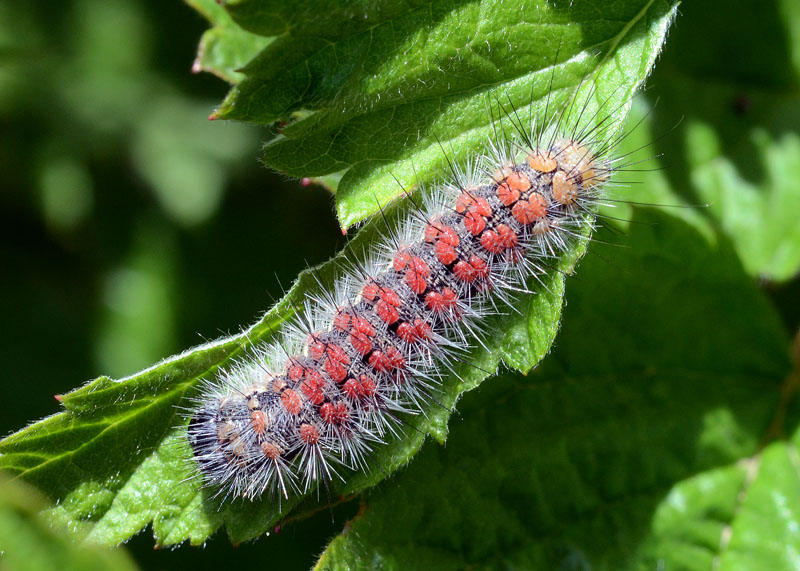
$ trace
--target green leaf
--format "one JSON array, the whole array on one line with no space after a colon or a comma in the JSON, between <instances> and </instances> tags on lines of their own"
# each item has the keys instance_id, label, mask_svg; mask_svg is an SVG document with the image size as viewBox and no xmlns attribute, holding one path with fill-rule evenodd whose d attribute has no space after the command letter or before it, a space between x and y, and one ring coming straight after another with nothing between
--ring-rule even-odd
<instances>
[{"instance_id":1,"label":"green leaf","mask_svg":"<svg viewBox=\"0 0 800 571\"><path fill-rule=\"evenodd\" d=\"M666 134L681 116L685 118L676 133L660 140L654 148L666 157L666 175L673 188L693 204L708 204L706 214L729 236L750 275L778 281L788 280L800 270L800 144L800 2L775 0L761 4L744 4L731 10L725 2L692 2L683 7L683 25L676 27L670 45L653 76L647 96L651 101L660 100L654 112L654 131ZM742 41L743 35L770 40L756 43Z\"/></svg>"},{"instance_id":2,"label":"green leaf","mask_svg":"<svg viewBox=\"0 0 800 571\"><path fill-rule=\"evenodd\" d=\"M237 25L226 11L214 0L185 0L189 4L204 16L214 26L205 32L199 44L197 56L191 71L196 73L202 71L210 72L231 83L238 83L244 77L238 70L243 67L271 42L272 38L267 38L248 32Z\"/></svg>"},{"instance_id":3,"label":"green leaf","mask_svg":"<svg viewBox=\"0 0 800 571\"><path fill-rule=\"evenodd\" d=\"M387 74L359 63L357 53L337 50L338 57L349 70L326 105L340 104L296 121L268 148L288 160L302 160L299 144L320 145L320 133L335 133L337 152L349 154L357 167L346 171L336 195L344 226L376 211L376 196L382 201L399 192L395 182L387 193L376 186L374 195L366 191L366 179L389 179L389 169L373 170L375 134L393 133L386 142L397 151L381 155L380 162L404 179L416 166L420 180L445 174L445 154L430 135L438 131L451 159L462 160L483 145L492 123L487 108L495 96L514 103L522 117L542 112L551 87L550 109L554 112L572 99L579 88L588 100L587 126L605 119L620 126L629 107L630 97L651 69L674 11L674 4L654 1L618 3L603 13L577 2L572 9L528 5L524 14L537 23L524 26L541 45L526 41L511 53L498 30L520 15L519 6L471 5L435 6L438 25L448 22L450 34L413 10L391 12L390 24L404 29L390 49L381 51ZM305 272L281 302L247 332L190 350L124 380L100 378L62 398L66 411L20 431L0 443L0 467L40 487L59 504L50 516L84 533L89 540L110 544L123 541L152 521L157 543L163 545L189 540L198 545L223 523L235 543L254 537L289 517L300 517L318 510L320 500L317 492L272 506L267 502L234 501L218 506L190 475L195 470L185 438L185 418L178 412L197 395L199 379L208 378L253 344L268 341L304 298L317 288L316 279L329 283L342 261L350 262L376 240L384 222L381 217L367 224L340 256L312 272ZM586 247L586 239L576 240L543 283L531 282L541 294L522 297L515 305L521 313L496 317L487 327L494 332L474 354L473 366L465 365L444 382L438 404L410 421L416 429L376 451L374 460L388 473L409 462L429 432L441 442L446 438L449 409L463 393L476 386L503 361L525 373L547 353L559 325L565 277ZM465 41L460 19L479 26L469 33L470 58L453 60L459 81L449 75L448 88L437 82L426 92L414 70L398 66L398 50L412 38L426 38L422 59L453 52L454 40ZM239 98L260 80L264 92L292 87L288 75L277 82L256 75L272 65L277 70L304 52L276 48L276 39L246 71L248 78L230 97ZM344 500L384 479L384 471L347 474L346 483L333 483L330 492L334 501ZM387 89L384 101L356 109L349 107L347 89L367 88L372 80L378 82L362 102ZM315 78L315 95L300 97L300 106L323 102L322 92L332 89L327 79ZM325 25L324 17L318 28L360 42L362 32ZM384 214L390 224L408 202L385 209ZM319 160L337 170L345 164L326 155ZM406 133L398 139L393 128L404 122L417 126L398 130ZM414 134L424 127L424 151ZM400 149L401 138L415 151L408 154ZM305 43L294 39L292 29L280 38ZM400 79L399 71L409 72L412 79ZM333 173L319 165L314 173ZM366 177L357 184L356 170Z\"/></svg>"},{"instance_id":4,"label":"green leaf","mask_svg":"<svg viewBox=\"0 0 800 571\"><path fill-rule=\"evenodd\" d=\"M779 442L759 452L759 446L781 405L781 385L792 368L785 351L788 341L766 299L743 272L730 246L723 240L711 240L671 216L637 211L629 236L622 238L606 230L597 237L615 246L593 245L599 256L584 260L579 277L567 283L569 301L555 350L531 376L507 373L467 395L460 403L461 418L453 421L446 447L427 445L410 467L370 495L361 510L324 552L317 569L376 568L388 569L473 568L710 569L717 558L722 568L794 569L800 519L797 452L793 443Z\"/></svg>"},{"instance_id":5,"label":"green leaf","mask_svg":"<svg viewBox=\"0 0 800 571\"><path fill-rule=\"evenodd\" d=\"M721 559L723 568L742 568L763 566L774 569L794 569L800 565L800 535L797 530L800 523L800 455L797 430L791 441L772 444L745 465L747 470L745 481L739 493L740 502L730 527L730 535L726 539Z\"/></svg>"},{"instance_id":6,"label":"green leaf","mask_svg":"<svg viewBox=\"0 0 800 571\"><path fill-rule=\"evenodd\" d=\"M11 481L0 474L0 555L3 569L10 571L40 571L46 569L57 569L81 571L99 571L103 570L116 571L136 570L135 566L123 549L110 549L97 546L77 545L67 529L60 529L40 514L48 505L32 487L18 481Z\"/></svg>"},{"instance_id":7,"label":"green leaf","mask_svg":"<svg viewBox=\"0 0 800 571\"><path fill-rule=\"evenodd\" d=\"M447 168L444 148L451 160L463 161L485 150L496 131L489 110L499 102L518 110L519 116L542 118L547 105L563 106L582 82L594 80L597 91L591 95L620 124L631 96L652 67L676 4L659 0L634 0L606 5L601 14L591 3L571 3L569 9L548 2L433 2L402 10L392 2L385 2L345 28L325 24L325 14L338 14L342 9L315 7L310 30L298 25L271 44L243 70L248 77L233 89L217 113L220 117L269 124L281 121L280 135L266 145L264 160L269 166L299 177L316 177L344 170L336 196L337 210L343 229L367 218L407 188L441 179ZM237 21L247 27L251 21L243 16ZM261 29L254 20L250 29Z\"/></svg>"}]
</instances>

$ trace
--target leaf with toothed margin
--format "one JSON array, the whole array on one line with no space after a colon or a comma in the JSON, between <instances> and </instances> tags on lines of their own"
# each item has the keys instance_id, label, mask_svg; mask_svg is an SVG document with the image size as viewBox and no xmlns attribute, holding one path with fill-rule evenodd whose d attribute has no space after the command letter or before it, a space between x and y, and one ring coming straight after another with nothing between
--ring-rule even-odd
<instances>
[{"instance_id":1,"label":"leaf with toothed margin","mask_svg":"<svg viewBox=\"0 0 800 571\"><path fill-rule=\"evenodd\" d=\"M674 13L674 2L617 2L604 13L578 3L571 9L519 4L431 4L400 11L387 1L362 24L305 28L302 18L286 17L286 31L244 70L248 77L232 93L219 113L234 118L270 122L299 116L266 150L285 161L308 162L308 151L316 156L311 176L347 169L338 186L337 201L343 227L364 219L399 191L393 176L405 184L428 181L447 172L439 138L451 159L460 161L480 150L491 130L489 109L495 97L515 107L522 118L542 113L548 100L552 110L564 106L580 86L590 98L589 109L605 108L611 122L621 126L632 94L650 72ZM51 515L84 533L89 540L108 544L125 540L152 521L157 544L201 543L222 524L236 543L256 536L282 520L314 511L319 502L314 492L282 503L236 501L217 506L197 480L185 480L191 467L181 410L197 395L199 381L227 365L249 345L267 341L320 280L330 282L338 262L351 259L377 239L382 219L367 223L344 253L332 262L302 274L284 299L247 332L187 351L119 382L103 377L62 397L66 410L14 434L0 443L0 467L36 484L59 504ZM494 318L487 328L494 332L472 355L473 361L445 379L438 404L409 421L417 429L375 451L375 462L389 473L408 462L423 442L425 432L444 442L451 407L463 393L477 386L503 362L527 372L547 353L558 328L565 278L587 246L585 237L566 251L554 270L535 285L540 295L522 297L515 306L520 312ZM294 76L299 68L313 74L325 61L326 53L310 58L311 36L325 39L326 32L342 67L330 68L322 89L301 90ZM385 479L384 471L352 474L331 486L333 498L347 498ZM235 19L247 29L265 29L241 23L252 14L271 14L254 2L229 3ZM362 38L368 31L386 58L379 62ZM385 212L390 221L405 205L390 206ZM269 74L282 69L281 81L268 81ZM249 106L259 117L241 115ZM600 118L588 112L587 125ZM259 98L271 92L269 106ZM397 33L386 37L386 24ZM536 21L519 25L519 17ZM400 61L413 56L413 66ZM321 14L343 14L334 9Z\"/></svg>"},{"instance_id":2,"label":"leaf with toothed margin","mask_svg":"<svg viewBox=\"0 0 800 571\"><path fill-rule=\"evenodd\" d=\"M110 549L106 547L78 545L74 542L69 530L56 525L44 513L47 504L34 488L19 481L11 481L0 473L0 552L3 570L32 570L57 569L67 571L136 571L136 567L124 549Z\"/></svg>"},{"instance_id":3,"label":"leaf with toothed margin","mask_svg":"<svg viewBox=\"0 0 800 571\"><path fill-rule=\"evenodd\" d=\"M676 3L657 0L633 0L598 6L580 2L559 5L543 2L429 2L417 4L382 2L370 8L351 8L352 19L345 27L321 25L320 19L299 23L290 9L252 1L231 3L229 8L239 24L256 32L275 33L277 28L263 25L263 15L280 22L285 32L243 70L247 78L234 87L216 114L220 117L266 124L279 123L279 134L265 146L264 162L271 167L297 177L317 177L344 170L336 195L337 214L344 229L376 213L380 207L416 185L433 183L447 173L446 155L459 163L486 150L487 142L495 136L490 110L501 102L524 117L542 118L551 92L550 104L563 105L582 81L592 80L598 89L593 98L619 121L626 115L626 103L652 67ZM314 13L338 13L342 10L322 2L314 4Z\"/></svg>"},{"instance_id":4,"label":"leaf with toothed margin","mask_svg":"<svg viewBox=\"0 0 800 571\"><path fill-rule=\"evenodd\" d=\"M203 34L198 47L197 56L192 68L193 72L207 71L231 83L238 83L245 76L237 70L243 67L271 42L272 38L251 33L238 26L216 0L186 0L190 5L204 16L213 26Z\"/></svg>"}]
</instances>

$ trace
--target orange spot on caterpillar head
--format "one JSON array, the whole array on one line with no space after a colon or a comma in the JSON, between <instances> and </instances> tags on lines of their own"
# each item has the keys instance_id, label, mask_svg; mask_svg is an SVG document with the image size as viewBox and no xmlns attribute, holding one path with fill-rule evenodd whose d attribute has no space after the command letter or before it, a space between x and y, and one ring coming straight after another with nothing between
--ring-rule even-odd
<instances>
[{"instance_id":1,"label":"orange spot on caterpillar head","mask_svg":"<svg viewBox=\"0 0 800 571\"><path fill-rule=\"evenodd\" d=\"M266 392L264 387L260 386L254 386L244 392L244 394L247 399L247 405L249 410L255 410L261 408L263 402L261 396Z\"/></svg>"},{"instance_id":2,"label":"orange spot on caterpillar head","mask_svg":"<svg viewBox=\"0 0 800 571\"><path fill-rule=\"evenodd\" d=\"M504 163L493 173L492 178L495 182L500 183L504 181L509 175L513 173L513 162L508 161Z\"/></svg>"},{"instance_id":3,"label":"orange spot on caterpillar head","mask_svg":"<svg viewBox=\"0 0 800 571\"><path fill-rule=\"evenodd\" d=\"M603 167L598 167L595 161L592 164L579 173L580 175L583 186L589 189L594 189L606 183L609 178L610 169L608 165L604 163Z\"/></svg>"},{"instance_id":4,"label":"orange spot on caterpillar head","mask_svg":"<svg viewBox=\"0 0 800 571\"><path fill-rule=\"evenodd\" d=\"M512 188L505 182L498 186L497 192L497 196L501 203L505 206L510 206L516 202L520 199L520 194L519 190Z\"/></svg>"},{"instance_id":5,"label":"orange spot on caterpillar head","mask_svg":"<svg viewBox=\"0 0 800 571\"><path fill-rule=\"evenodd\" d=\"M285 379L279 377L275 377L270 384L270 388L273 392L277 393L281 393L288 385Z\"/></svg>"},{"instance_id":6,"label":"orange spot on caterpillar head","mask_svg":"<svg viewBox=\"0 0 800 571\"><path fill-rule=\"evenodd\" d=\"M568 176L564 171L560 170L553 175L552 183L554 199L564 205L569 205L574 203L577 199L579 195L579 190L578 186L573 179Z\"/></svg>"},{"instance_id":7,"label":"orange spot on caterpillar head","mask_svg":"<svg viewBox=\"0 0 800 571\"><path fill-rule=\"evenodd\" d=\"M491 207L486 199L482 197L476 197L474 205L471 206L469 210L478 214L485 217L490 217L493 215L493 211Z\"/></svg>"},{"instance_id":8,"label":"orange spot on caterpillar head","mask_svg":"<svg viewBox=\"0 0 800 571\"><path fill-rule=\"evenodd\" d=\"M516 203L512 209L512 214L517 221L524 225L529 225L547 215L547 200L540 194L536 193L532 193L530 197L526 200L522 200Z\"/></svg>"},{"instance_id":9,"label":"orange spot on caterpillar head","mask_svg":"<svg viewBox=\"0 0 800 571\"><path fill-rule=\"evenodd\" d=\"M529 179L524 173L518 172L511 172L506 179L505 184L509 186L511 189L516 190L522 192L526 192L531 188L531 184Z\"/></svg>"},{"instance_id":10,"label":"orange spot on caterpillar head","mask_svg":"<svg viewBox=\"0 0 800 571\"><path fill-rule=\"evenodd\" d=\"M587 147L567 139L560 139L555 146L559 148L558 155L558 159L559 167L568 174L571 179L577 179L585 183L584 188L594 188L601 185L607 181L608 177L608 169L599 167L597 163L597 158Z\"/></svg>"},{"instance_id":11,"label":"orange spot on caterpillar head","mask_svg":"<svg viewBox=\"0 0 800 571\"><path fill-rule=\"evenodd\" d=\"M527 162L530 167L536 171L543 173L547 173L551 172L557 168L557 162L552 153L548 150L543 150L538 148L527 156Z\"/></svg>"}]
</instances>

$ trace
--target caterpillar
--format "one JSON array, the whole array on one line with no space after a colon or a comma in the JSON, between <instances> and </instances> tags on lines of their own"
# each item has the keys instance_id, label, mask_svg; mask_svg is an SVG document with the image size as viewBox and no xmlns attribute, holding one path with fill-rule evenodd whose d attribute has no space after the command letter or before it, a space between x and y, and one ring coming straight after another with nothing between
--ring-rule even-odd
<instances>
[{"instance_id":1,"label":"caterpillar","mask_svg":"<svg viewBox=\"0 0 800 571\"><path fill-rule=\"evenodd\" d=\"M409 211L396 225L388 227L365 260L343 267L332 288L309 298L283 330L280 342L255 346L248 355L207 383L189 413L188 438L198 470L196 474L220 496L255 500L265 494L286 498L343 476L340 470L370 470L373 450L404 430L404 417L422 414L437 404L436 393L444 375L453 372L456 361L469 361L470 349L481 343L486 317L512 307L519 293L532 293L525 284L539 283L573 242L591 233L611 175L629 166L613 153L623 136L607 101L590 111L594 88L581 99L576 96L554 117L525 125L511 105L497 104L514 129L497 129L486 152L462 165L450 163L450 175L438 185L405 195Z\"/></svg>"}]
</instances>

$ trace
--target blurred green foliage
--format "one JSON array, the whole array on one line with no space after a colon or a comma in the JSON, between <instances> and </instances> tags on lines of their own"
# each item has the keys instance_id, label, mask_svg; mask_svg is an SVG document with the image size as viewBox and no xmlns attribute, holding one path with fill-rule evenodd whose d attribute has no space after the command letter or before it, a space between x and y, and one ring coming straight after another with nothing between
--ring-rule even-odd
<instances>
[{"instance_id":1,"label":"blurred green foliage","mask_svg":"<svg viewBox=\"0 0 800 571\"><path fill-rule=\"evenodd\" d=\"M98 546L88 546L76 544L70 530L60 528L47 519L43 512L49 506L34 488L19 480L9 481L4 474L0 474L0 568L9 571L59 569L67 571L133 571L136 567L124 550Z\"/></svg>"},{"instance_id":2,"label":"blurred green foliage","mask_svg":"<svg viewBox=\"0 0 800 571\"><path fill-rule=\"evenodd\" d=\"M58 9L35 3L0 3L0 257L2 269L0 353L5 364L0 391L0 429L4 435L61 408L54 397L104 372L121 377L198 343L250 323L276 300L301 270L330 256L342 242L327 192L317 187L304 188L263 168L257 160L262 128L206 119L225 94L226 84L210 74L191 74L198 41L209 24L190 7L179 2L104 0L77 0L60 3ZM184 553L154 552L152 539L146 532L133 541L135 554L145 567L183 566L191 561L231 560L231 546L224 538L207 549ZM288 549L289 561L311 563L314 553ZM232 552L245 560L258 552L249 547ZM279 539L290 544L299 539L290 532ZM289 241L297 245L290 250L273 247ZM316 536L317 546L322 549L324 536Z\"/></svg>"}]
</instances>

